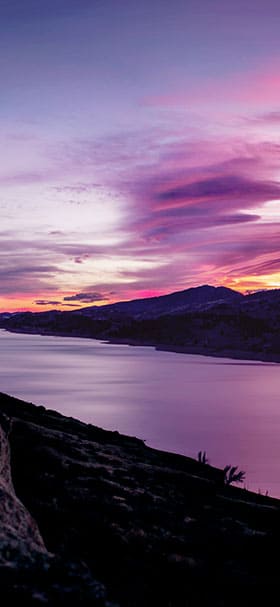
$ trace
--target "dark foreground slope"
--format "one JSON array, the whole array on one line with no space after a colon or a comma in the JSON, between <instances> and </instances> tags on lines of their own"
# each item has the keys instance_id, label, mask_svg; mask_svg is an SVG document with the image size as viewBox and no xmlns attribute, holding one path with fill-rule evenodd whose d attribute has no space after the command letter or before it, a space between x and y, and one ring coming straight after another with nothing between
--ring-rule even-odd
<instances>
[{"instance_id":1,"label":"dark foreground slope","mask_svg":"<svg viewBox=\"0 0 280 607\"><path fill-rule=\"evenodd\" d=\"M142 441L100 429L0 394L1 428L1 492L0 513L2 532L0 536L1 559L0 564L1 597L19 604L38 605L88 605L99 607L115 605L126 607L160 606L164 607L256 605L268 602L278 588L278 554L280 535L280 502L239 489L223 486L223 472L187 458L150 449ZM9 480L10 463L15 491Z\"/></svg>"}]
</instances>

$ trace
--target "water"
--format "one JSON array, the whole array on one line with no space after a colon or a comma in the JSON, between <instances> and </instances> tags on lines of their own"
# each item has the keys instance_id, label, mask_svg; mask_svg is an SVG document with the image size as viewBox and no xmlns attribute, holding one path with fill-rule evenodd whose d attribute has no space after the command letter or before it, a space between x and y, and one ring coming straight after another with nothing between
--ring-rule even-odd
<instances>
[{"instance_id":1,"label":"water","mask_svg":"<svg viewBox=\"0 0 280 607\"><path fill-rule=\"evenodd\" d=\"M249 489L280 497L280 368L278 364L239 361L156 351L152 348L121 345L111 345L85 339L16 334L0 331L0 391L40 404L102 427L143 438L149 446L197 457L198 450L206 450L211 464L223 467L227 464L237 465L246 472L246 485Z\"/></svg>"}]
</instances>

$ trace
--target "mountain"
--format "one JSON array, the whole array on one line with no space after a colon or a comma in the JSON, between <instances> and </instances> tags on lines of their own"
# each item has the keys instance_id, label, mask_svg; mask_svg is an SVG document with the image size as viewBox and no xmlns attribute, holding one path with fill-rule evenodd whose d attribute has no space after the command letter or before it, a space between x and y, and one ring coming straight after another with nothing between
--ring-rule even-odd
<instances>
[{"instance_id":1,"label":"mountain","mask_svg":"<svg viewBox=\"0 0 280 607\"><path fill-rule=\"evenodd\" d=\"M15 314L15 313L6 312L2 312L1 314L0 312L0 321L3 320L5 320L9 318Z\"/></svg>"},{"instance_id":2,"label":"mountain","mask_svg":"<svg viewBox=\"0 0 280 607\"><path fill-rule=\"evenodd\" d=\"M204 310L221 303L236 302L240 301L244 297L240 293L225 287L217 287L205 285L161 296L127 301L104 305L99 307L95 306L87 307L76 312L98 319L103 319L117 316L121 317L128 316L135 319L156 318L168 314L182 314L186 312Z\"/></svg>"}]
</instances>

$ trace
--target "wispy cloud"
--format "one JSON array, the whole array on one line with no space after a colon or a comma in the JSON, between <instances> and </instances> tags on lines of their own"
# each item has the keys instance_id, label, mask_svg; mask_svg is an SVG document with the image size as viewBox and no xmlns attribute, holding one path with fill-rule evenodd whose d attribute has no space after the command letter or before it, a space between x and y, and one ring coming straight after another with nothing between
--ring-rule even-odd
<instances>
[{"instance_id":1,"label":"wispy cloud","mask_svg":"<svg viewBox=\"0 0 280 607\"><path fill-rule=\"evenodd\" d=\"M78 293L74 295L64 297L63 300L68 302L71 301L77 301L83 303L92 303L96 302L105 301L108 299L108 296L102 293L95 292L92 292L88 293Z\"/></svg>"},{"instance_id":2,"label":"wispy cloud","mask_svg":"<svg viewBox=\"0 0 280 607\"><path fill-rule=\"evenodd\" d=\"M35 300L34 304L41 306L54 306L61 305L61 303L60 301L50 300Z\"/></svg>"}]
</instances>

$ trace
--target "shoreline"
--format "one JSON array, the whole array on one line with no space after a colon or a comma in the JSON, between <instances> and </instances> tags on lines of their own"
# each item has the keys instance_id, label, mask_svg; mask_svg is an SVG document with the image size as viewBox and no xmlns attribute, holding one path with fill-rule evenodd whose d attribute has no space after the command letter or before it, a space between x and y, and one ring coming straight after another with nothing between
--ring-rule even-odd
<instances>
[{"instance_id":1,"label":"shoreline","mask_svg":"<svg viewBox=\"0 0 280 607\"><path fill-rule=\"evenodd\" d=\"M193 346L181 346L174 344L160 344L147 341L139 341L134 339L116 338L102 338L70 332L40 331L35 331L24 329L9 329L3 326L2 330L12 333L34 335L77 338L84 339L90 339L113 345L125 345L137 347L153 347L156 351L171 352L181 354L201 356L205 357L222 358L243 361L249 361L263 363L269 363L280 364L280 355L269 353L265 353L237 350L218 350L205 347Z\"/></svg>"},{"instance_id":2,"label":"shoreline","mask_svg":"<svg viewBox=\"0 0 280 607\"><path fill-rule=\"evenodd\" d=\"M178 346L170 344L159 344L148 342L139 342L136 340L109 339L107 340L99 340L111 344L120 344L134 346L152 347L157 351L171 352L181 354L201 356L205 357L226 358L236 360L240 360L264 363L280 363L280 355L267 354L263 353L260 357L260 354L256 352L250 352L239 350L234 351L232 350L224 350L220 351L211 349L187 346Z\"/></svg>"}]
</instances>

